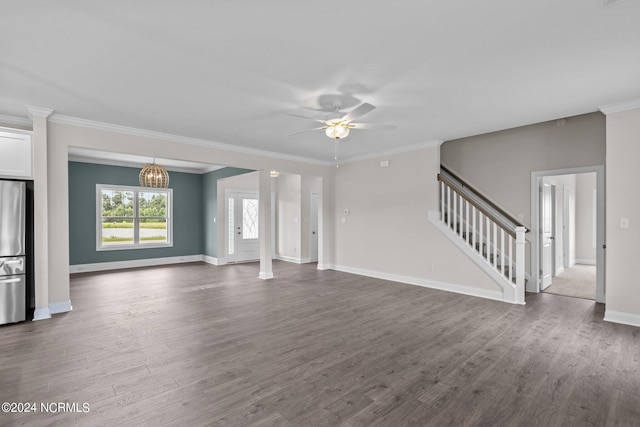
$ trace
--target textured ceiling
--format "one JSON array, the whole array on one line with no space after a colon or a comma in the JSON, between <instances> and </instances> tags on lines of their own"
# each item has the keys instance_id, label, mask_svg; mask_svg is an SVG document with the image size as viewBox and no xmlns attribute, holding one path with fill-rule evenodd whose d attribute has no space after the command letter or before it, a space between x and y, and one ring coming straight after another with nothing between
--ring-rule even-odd
<instances>
[{"instance_id":1,"label":"textured ceiling","mask_svg":"<svg viewBox=\"0 0 640 427\"><path fill-rule=\"evenodd\" d=\"M595 111L602 105L640 97L640 0L621 0L606 7L598 0L465 0L432 2L359 0L311 2L288 0L256 1L54 1L3 0L0 16L0 114L26 118L25 104L53 108L57 114L319 160L332 160L333 144L321 131L288 136L317 124L285 114L301 107L327 110L337 98L349 109L365 101L378 107L359 121L399 125L396 132L356 131L340 143L341 158L351 158L437 140L446 140Z\"/></svg>"}]
</instances>

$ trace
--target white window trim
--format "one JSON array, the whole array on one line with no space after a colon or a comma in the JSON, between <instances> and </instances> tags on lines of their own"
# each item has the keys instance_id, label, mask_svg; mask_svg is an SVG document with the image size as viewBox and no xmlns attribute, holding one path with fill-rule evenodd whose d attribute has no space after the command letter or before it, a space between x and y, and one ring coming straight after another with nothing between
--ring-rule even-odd
<instances>
[{"instance_id":1,"label":"white window trim","mask_svg":"<svg viewBox=\"0 0 640 427\"><path fill-rule=\"evenodd\" d=\"M96 184L96 251L127 250L161 248L173 247L173 218L172 214L173 200L173 189L169 188L153 188L129 186L102 184ZM107 245L102 245L102 202L101 191L104 189L114 189L120 191L130 191L134 193L134 218L138 218L138 193L143 192L156 191L168 193L167 210L167 243L147 243L141 244L140 242L132 244L120 245L115 244ZM139 235L138 227L134 227L134 242L138 241Z\"/></svg>"}]
</instances>

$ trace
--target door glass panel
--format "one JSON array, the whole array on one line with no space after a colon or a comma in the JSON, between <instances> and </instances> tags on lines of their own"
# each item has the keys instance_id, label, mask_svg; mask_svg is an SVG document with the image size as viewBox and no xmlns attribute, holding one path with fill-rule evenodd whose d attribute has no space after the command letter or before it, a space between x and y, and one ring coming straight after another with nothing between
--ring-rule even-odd
<instances>
[{"instance_id":1,"label":"door glass panel","mask_svg":"<svg viewBox=\"0 0 640 427\"><path fill-rule=\"evenodd\" d=\"M242 212L243 228L243 239L259 239L259 218L258 199L243 199L243 208Z\"/></svg>"},{"instance_id":2,"label":"door glass panel","mask_svg":"<svg viewBox=\"0 0 640 427\"><path fill-rule=\"evenodd\" d=\"M228 249L228 254L233 255L235 251L234 250L235 247L234 242L234 221L235 217L234 206L234 198L228 198L228 210L227 214L228 216L228 242L229 240Z\"/></svg>"}]
</instances>

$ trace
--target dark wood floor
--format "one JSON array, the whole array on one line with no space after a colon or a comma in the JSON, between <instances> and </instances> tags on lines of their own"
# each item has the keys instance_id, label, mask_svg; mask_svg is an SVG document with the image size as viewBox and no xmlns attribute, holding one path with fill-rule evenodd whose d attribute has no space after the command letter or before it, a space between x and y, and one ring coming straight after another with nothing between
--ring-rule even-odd
<instances>
[{"instance_id":1,"label":"dark wood floor","mask_svg":"<svg viewBox=\"0 0 640 427\"><path fill-rule=\"evenodd\" d=\"M256 264L216 267L199 263L73 276L71 287L73 312L57 315L51 320L0 327L0 402L89 403L89 413L25 414L0 414L0 425L165 426L445 426L640 426L640 328L602 322L603 307L590 301L544 294L528 296L526 307L330 271L317 271L314 266L275 262L275 281L258 280Z\"/></svg>"}]
</instances>

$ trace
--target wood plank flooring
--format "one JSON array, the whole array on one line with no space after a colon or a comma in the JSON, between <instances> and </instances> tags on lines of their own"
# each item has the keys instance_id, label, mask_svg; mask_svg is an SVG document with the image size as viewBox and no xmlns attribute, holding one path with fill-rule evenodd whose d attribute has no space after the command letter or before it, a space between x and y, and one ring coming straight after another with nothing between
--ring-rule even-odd
<instances>
[{"instance_id":1,"label":"wood plank flooring","mask_svg":"<svg viewBox=\"0 0 640 427\"><path fill-rule=\"evenodd\" d=\"M274 262L275 281L259 281L256 263L217 267L201 263L75 275L70 283L73 312L57 315L51 320L0 327L0 402L77 403L81 412L0 414L0 425L51 426L439 426L640 426L640 328L602 322L603 306L590 301L545 294L528 295L525 307L332 271L316 271L315 266ZM89 412L82 413L82 403L89 403Z\"/></svg>"}]
</instances>

